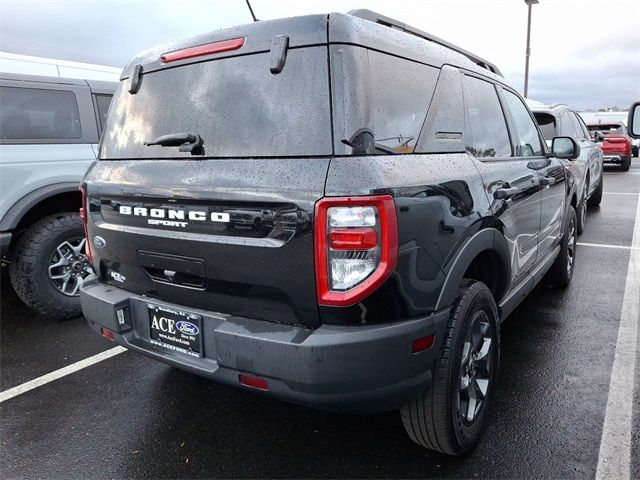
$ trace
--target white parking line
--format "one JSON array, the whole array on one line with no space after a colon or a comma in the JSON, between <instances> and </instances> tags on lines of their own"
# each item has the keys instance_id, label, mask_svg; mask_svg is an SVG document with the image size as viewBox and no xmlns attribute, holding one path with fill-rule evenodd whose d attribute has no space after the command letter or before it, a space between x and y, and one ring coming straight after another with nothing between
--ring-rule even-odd
<instances>
[{"instance_id":1,"label":"white parking line","mask_svg":"<svg viewBox=\"0 0 640 480\"><path fill-rule=\"evenodd\" d=\"M612 369L595 480L614 479L626 480L630 478L631 451L632 408L634 389L634 373L636 357L639 314L640 308L640 199L637 204L631 253L629 261L613 365Z\"/></svg>"},{"instance_id":2,"label":"white parking line","mask_svg":"<svg viewBox=\"0 0 640 480\"><path fill-rule=\"evenodd\" d=\"M582 242L577 242L577 245L582 246L590 247L607 248L613 249L636 250L640 250L640 247L628 246L620 245L602 244L598 244Z\"/></svg>"},{"instance_id":3,"label":"white parking line","mask_svg":"<svg viewBox=\"0 0 640 480\"><path fill-rule=\"evenodd\" d=\"M0 403L31 390L90 366L112 357L126 351L124 347L118 346L79 361L67 366L7 390L0 392Z\"/></svg>"},{"instance_id":4,"label":"white parking line","mask_svg":"<svg viewBox=\"0 0 640 480\"><path fill-rule=\"evenodd\" d=\"M603 192L604 194L609 195L630 195L635 196L639 195L639 193L627 192Z\"/></svg>"}]
</instances>

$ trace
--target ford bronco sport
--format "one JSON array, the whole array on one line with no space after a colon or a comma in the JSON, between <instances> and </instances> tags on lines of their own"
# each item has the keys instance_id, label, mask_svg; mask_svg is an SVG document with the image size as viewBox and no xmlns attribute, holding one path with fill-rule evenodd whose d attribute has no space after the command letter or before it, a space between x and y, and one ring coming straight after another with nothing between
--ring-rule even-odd
<instances>
[{"instance_id":1,"label":"ford bronco sport","mask_svg":"<svg viewBox=\"0 0 640 480\"><path fill-rule=\"evenodd\" d=\"M159 47L135 57L124 70L95 163L84 178L84 210L89 250L96 274L81 286L81 306L91 328L131 350L209 378L301 404L332 410L376 412L400 409L408 436L424 447L459 455L473 448L485 427L498 369L500 324L547 273L547 281L561 287L572 280L576 247L575 183L558 157L575 158L580 148L570 137L554 138L550 153L527 106L490 63L426 33L366 10L342 14L318 15L254 23Z\"/></svg>"}]
</instances>

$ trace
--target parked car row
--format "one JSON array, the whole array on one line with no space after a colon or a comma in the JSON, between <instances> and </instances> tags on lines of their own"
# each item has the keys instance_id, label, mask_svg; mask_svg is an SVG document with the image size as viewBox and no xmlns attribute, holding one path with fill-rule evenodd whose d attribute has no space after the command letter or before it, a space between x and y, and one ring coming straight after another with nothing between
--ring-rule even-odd
<instances>
[{"instance_id":1,"label":"parked car row","mask_svg":"<svg viewBox=\"0 0 640 480\"><path fill-rule=\"evenodd\" d=\"M97 96L110 94L112 86L62 80L3 78L11 108L0 124L8 197L1 238L8 249L12 282L20 297L39 312L59 318L80 313L78 295L88 324L97 333L132 350L210 379L313 407L354 412L399 411L410 439L429 449L460 456L475 447L486 428L499 365L500 325L540 281L561 289L572 282L578 235L585 227L587 206L600 204L603 185L603 153L576 112L561 104L532 110L492 63L434 36L366 9L343 14L315 15L255 23L161 46L134 57L124 70L105 121ZM38 153L59 169L60 159L79 158L64 176L44 167L41 156L29 165L47 180L32 187L33 172L12 165ZM82 180L81 199L75 189L92 158L98 130L105 125L97 157Z\"/></svg>"}]
</instances>

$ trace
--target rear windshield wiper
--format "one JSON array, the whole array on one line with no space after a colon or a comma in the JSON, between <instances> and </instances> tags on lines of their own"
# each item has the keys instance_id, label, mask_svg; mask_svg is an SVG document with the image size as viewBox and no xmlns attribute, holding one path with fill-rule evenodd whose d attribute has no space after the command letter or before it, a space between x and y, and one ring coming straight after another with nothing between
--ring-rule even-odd
<instances>
[{"instance_id":1,"label":"rear windshield wiper","mask_svg":"<svg viewBox=\"0 0 640 480\"><path fill-rule=\"evenodd\" d=\"M388 154L393 154L397 155L401 153L392 148L376 142L373 133L370 129L364 129L364 128L356 131L350 139L342 139L340 142L352 148L352 154L357 155L363 155L372 154L378 151Z\"/></svg>"},{"instance_id":2,"label":"rear windshield wiper","mask_svg":"<svg viewBox=\"0 0 640 480\"><path fill-rule=\"evenodd\" d=\"M204 155L203 140L198 134L190 133L176 133L174 134L169 134L158 137L151 141L145 143L146 146L157 145L165 147L170 146L178 146L180 152L188 152L194 155Z\"/></svg>"}]
</instances>

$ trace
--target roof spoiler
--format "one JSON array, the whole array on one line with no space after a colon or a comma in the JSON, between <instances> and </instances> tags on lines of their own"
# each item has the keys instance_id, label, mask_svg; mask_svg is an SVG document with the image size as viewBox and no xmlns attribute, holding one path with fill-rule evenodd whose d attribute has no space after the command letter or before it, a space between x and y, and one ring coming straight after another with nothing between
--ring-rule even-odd
<instances>
[{"instance_id":1,"label":"roof spoiler","mask_svg":"<svg viewBox=\"0 0 640 480\"><path fill-rule=\"evenodd\" d=\"M478 56L444 40L408 25L399 21L367 9L356 9L348 12L347 14L360 18L382 25L402 31L406 33L411 34L453 50L467 57L477 65L488 70L496 75L503 76L498 67Z\"/></svg>"}]
</instances>

